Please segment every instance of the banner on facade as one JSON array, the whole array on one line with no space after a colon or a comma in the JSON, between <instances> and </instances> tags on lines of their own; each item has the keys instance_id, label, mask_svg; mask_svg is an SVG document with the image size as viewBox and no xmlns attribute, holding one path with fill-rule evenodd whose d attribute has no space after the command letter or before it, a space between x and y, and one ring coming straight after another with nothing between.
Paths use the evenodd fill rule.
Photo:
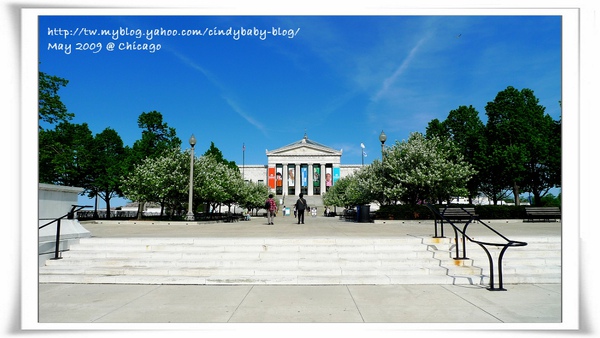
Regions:
<instances>
[{"instance_id":1,"label":"banner on facade","mask_svg":"<svg viewBox=\"0 0 600 338\"><path fill-rule=\"evenodd\" d=\"M276 173L275 167L269 167L268 170L268 185L271 189L275 189L275 171Z\"/></svg>"},{"instance_id":2,"label":"banner on facade","mask_svg":"<svg viewBox=\"0 0 600 338\"><path fill-rule=\"evenodd\" d=\"M313 169L313 186L316 187L320 187L320 183L321 179L320 174L320 167L318 166L314 166Z\"/></svg>"},{"instance_id":3,"label":"banner on facade","mask_svg":"<svg viewBox=\"0 0 600 338\"><path fill-rule=\"evenodd\" d=\"M338 167L334 168L333 169L333 184L335 184L335 183L340 177L340 168Z\"/></svg>"},{"instance_id":4,"label":"banner on facade","mask_svg":"<svg viewBox=\"0 0 600 338\"><path fill-rule=\"evenodd\" d=\"M276 186L278 187L282 187L283 175L282 177L283 167L282 165L277 165L276 168Z\"/></svg>"},{"instance_id":5,"label":"banner on facade","mask_svg":"<svg viewBox=\"0 0 600 338\"><path fill-rule=\"evenodd\" d=\"M288 171L288 186L290 187L294 187L295 185L295 169L294 167L290 167Z\"/></svg>"},{"instance_id":6,"label":"banner on facade","mask_svg":"<svg viewBox=\"0 0 600 338\"><path fill-rule=\"evenodd\" d=\"M307 187L308 185L308 168L306 165L302 165L300 169L301 171L301 186L303 187Z\"/></svg>"},{"instance_id":7,"label":"banner on facade","mask_svg":"<svg viewBox=\"0 0 600 338\"><path fill-rule=\"evenodd\" d=\"M330 167L326 167L325 169L325 173L326 187L329 187L333 185L332 172L332 168Z\"/></svg>"}]
</instances>

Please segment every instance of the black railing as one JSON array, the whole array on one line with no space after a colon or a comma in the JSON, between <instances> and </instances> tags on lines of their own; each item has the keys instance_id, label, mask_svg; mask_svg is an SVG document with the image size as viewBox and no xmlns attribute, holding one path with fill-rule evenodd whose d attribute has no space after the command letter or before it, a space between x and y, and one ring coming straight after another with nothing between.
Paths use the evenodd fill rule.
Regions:
<instances>
[{"instance_id":1,"label":"black railing","mask_svg":"<svg viewBox=\"0 0 600 338\"><path fill-rule=\"evenodd\" d=\"M65 218L70 219L74 219L75 213L80 210L87 207L92 207L90 206L86 206L72 205L71 209L68 213L45 224L39 227L39 230L53 223L57 223L56 239L55 248L55 253L54 260L61 259L59 256L60 238L61 224L61 220Z\"/></svg>"},{"instance_id":2,"label":"black railing","mask_svg":"<svg viewBox=\"0 0 600 338\"><path fill-rule=\"evenodd\" d=\"M484 251L488 257L490 268L490 281L488 290L493 291L507 291L503 286L502 263L503 256L509 247L527 246L526 242L511 240L480 220L480 217L460 207L465 214L469 215L461 229L450 219L441 212L434 206L429 203L425 205L431 210L435 217L435 232L437 238L437 219L440 218L442 237L443 235L443 228L444 222L450 224L454 230L456 245L456 257L453 259L468 259L466 255L466 240L479 245ZM475 240L467 235L467 229L470 224L475 222L482 225L496 235L504 240L504 243L498 243ZM494 262L491 254L489 250L486 246L501 246L502 248L498 257L498 279L499 277L498 288L494 284ZM462 243L462 257L459 252L459 243ZM459 242L459 232L461 237ZM447 206L443 209L446 210Z\"/></svg>"}]
</instances>

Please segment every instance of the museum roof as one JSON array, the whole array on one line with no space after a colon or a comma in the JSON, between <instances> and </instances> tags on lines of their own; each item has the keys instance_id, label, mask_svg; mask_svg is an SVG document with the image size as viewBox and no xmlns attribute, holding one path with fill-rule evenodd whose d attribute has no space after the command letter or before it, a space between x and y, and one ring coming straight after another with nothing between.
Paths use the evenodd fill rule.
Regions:
<instances>
[{"instance_id":1,"label":"museum roof","mask_svg":"<svg viewBox=\"0 0 600 338\"><path fill-rule=\"evenodd\" d=\"M318 148L328 150L328 151L339 152L341 153L341 150L337 150L317 142L312 140L308 138L307 134L305 133L303 138L302 139L279 148L274 150L270 151L267 150L267 153L272 153L282 151L284 150L296 148L300 146L309 145Z\"/></svg>"}]
</instances>

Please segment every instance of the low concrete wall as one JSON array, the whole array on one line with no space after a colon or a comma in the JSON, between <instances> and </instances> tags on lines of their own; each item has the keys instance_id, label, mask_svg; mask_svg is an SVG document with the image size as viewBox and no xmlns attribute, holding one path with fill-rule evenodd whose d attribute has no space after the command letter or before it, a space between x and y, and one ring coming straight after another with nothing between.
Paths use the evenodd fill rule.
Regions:
<instances>
[{"instance_id":1,"label":"low concrete wall","mask_svg":"<svg viewBox=\"0 0 600 338\"><path fill-rule=\"evenodd\" d=\"M84 188L60 186L40 183L38 190L38 228L57 218L61 217L71 211L73 205L77 205L78 196ZM78 242L80 238L91 237L91 233L82 226L77 219L67 219L65 218L61 220L59 251L61 252L69 249L70 245ZM55 256L57 227L57 223L55 222L46 226L38 231L38 242L39 266L43 266L46 260Z\"/></svg>"}]
</instances>

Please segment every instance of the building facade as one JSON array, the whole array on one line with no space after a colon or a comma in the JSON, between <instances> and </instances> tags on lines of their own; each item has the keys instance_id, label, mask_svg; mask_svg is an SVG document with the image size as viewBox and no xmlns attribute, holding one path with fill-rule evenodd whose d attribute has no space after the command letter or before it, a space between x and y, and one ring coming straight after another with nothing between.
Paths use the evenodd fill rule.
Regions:
<instances>
[{"instance_id":1,"label":"building facade","mask_svg":"<svg viewBox=\"0 0 600 338\"><path fill-rule=\"evenodd\" d=\"M309 139L306 134L301 140L273 150L266 150L267 165L246 165L240 168L245 180L265 183L276 196L296 196L302 193L306 196L321 196L340 179L349 175L360 168L360 165L341 165L342 150L334 149Z\"/></svg>"}]
</instances>

